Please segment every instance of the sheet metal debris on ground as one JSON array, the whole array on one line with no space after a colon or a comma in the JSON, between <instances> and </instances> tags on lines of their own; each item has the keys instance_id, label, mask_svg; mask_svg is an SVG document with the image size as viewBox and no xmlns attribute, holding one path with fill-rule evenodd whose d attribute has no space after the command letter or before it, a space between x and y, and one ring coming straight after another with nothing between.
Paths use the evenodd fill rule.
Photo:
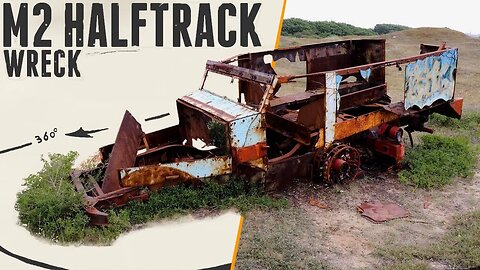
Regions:
<instances>
[{"instance_id":1,"label":"sheet metal debris on ground","mask_svg":"<svg viewBox=\"0 0 480 270\"><path fill-rule=\"evenodd\" d=\"M370 202L365 202L357 206L357 211L361 213L361 216L372 222L376 223L380 223L395 219L408 217L409 213L402 207L396 204L392 203Z\"/></svg>"}]
</instances>

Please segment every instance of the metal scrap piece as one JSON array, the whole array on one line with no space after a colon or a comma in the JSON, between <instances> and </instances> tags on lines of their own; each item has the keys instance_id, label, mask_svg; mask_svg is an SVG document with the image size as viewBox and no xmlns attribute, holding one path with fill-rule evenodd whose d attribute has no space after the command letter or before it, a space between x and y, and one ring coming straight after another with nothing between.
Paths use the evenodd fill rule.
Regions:
<instances>
[{"instance_id":1,"label":"metal scrap piece","mask_svg":"<svg viewBox=\"0 0 480 270\"><path fill-rule=\"evenodd\" d=\"M144 135L140 125L130 113L131 112L126 111L118 132L108 164L103 182L102 189L105 193L111 192L121 189L118 172L118 168L126 168L134 166L138 149Z\"/></svg>"},{"instance_id":2,"label":"metal scrap piece","mask_svg":"<svg viewBox=\"0 0 480 270\"><path fill-rule=\"evenodd\" d=\"M369 202L365 202L357 206L357 211L359 211L363 217L372 222L376 223L380 223L388 221L393 219L402 218L408 217L409 213L405 209L398 205L393 203Z\"/></svg>"}]
</instances>

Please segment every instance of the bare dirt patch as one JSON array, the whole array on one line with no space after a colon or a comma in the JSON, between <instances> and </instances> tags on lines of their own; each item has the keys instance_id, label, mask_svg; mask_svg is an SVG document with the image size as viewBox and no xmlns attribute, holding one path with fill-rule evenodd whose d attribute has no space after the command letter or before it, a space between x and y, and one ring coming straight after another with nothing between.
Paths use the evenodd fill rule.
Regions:
<instances>
[{"instance_id":1,"label":"bare dirt patch","mask_svg":"<svg viewBox=\"0 0 480 270\"><path fill-rule=\"evenodd\" d=\"M326 187L319 184L307 183L297 183L286 193L293 205L290 209L270 212L256 211L249 214L245 220L237 264L237 269L364 269L383 268L387 262L376 252L378 248L394 245L425 245L439 240L445 233L454 216L466 212L478 210L480 201L480 171L471 179L459 179L452 185L432 191L428 191L402 185L393 175L383 174L376 177L366 176L347 186ZM397 203L407 209L411 215L407 218L394 220L380 224L375 224L361 217L355 207L363 201L377 201ZM308 203L311 196L329 208L323 209ZM441 269L447 267L441 262L432 262L428 268Z\"/></svg>"}]
</instances>

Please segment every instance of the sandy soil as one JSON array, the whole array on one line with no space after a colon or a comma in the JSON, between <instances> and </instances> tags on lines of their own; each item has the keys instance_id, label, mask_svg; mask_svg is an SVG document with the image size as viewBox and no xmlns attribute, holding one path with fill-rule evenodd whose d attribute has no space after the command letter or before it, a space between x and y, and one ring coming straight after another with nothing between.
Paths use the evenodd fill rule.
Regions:
<instances>
[{"instance_id":1,"label":"sandy soil","mask_svg":"<svg viewBox=\"0 0 480 270\"><path fill-rule=\"evenodd\" d=\"M381 268L385 262L375 253L378 248L388 245L422 245L436 241L446 232L449 224L453 221L452 216L479 209L480 201L480 171L471 179L460 179L452 185L433 191L422 190L402 185L392 175L384 174L373 177L367 175L349 186L326 187L318 184L308 183L298 183L286 193L294 205L292 210L285 212L269 212L259 211L249 214L245 220L244 231L241 241L237 269L251 269L253 265L261 269L293 268L304 269L322 268L345 269L366 269ZM365 219L357 212L356 206L365 201L376 201L396 203L404 207L410 214L408 218L393 220L379 224L375 224ZM325 209L309 204L310 197L329 207ZM430 266L434 269L447 269L443 262L432 262ZM279 242L279 237L285 237L283 241L293 246L282 249L283 244ZM323 263L317 267L306 266L316 260ZM286 252L295 257L291 259L285 258ZM271 261L266 256L277 259ZM260 253L253 255L254 251Z\"/></svg>"}]
</instances>

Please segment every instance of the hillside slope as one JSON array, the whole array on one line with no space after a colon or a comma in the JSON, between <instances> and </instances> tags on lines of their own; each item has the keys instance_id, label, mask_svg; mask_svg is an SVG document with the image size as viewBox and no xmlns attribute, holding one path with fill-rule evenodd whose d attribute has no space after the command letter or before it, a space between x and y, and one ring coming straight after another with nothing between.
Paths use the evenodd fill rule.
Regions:
<instances>
[{"instance_id":1,"label":"hillside slope","mask_svg":"<svg viewBox=\"0 0 480 270\"><path fill-rule=\"evenodd\" d=\"M309 38L304 38L282 37L280 47L287 47L337 40L368 38L382 38L386 39L387 53L387 59L392 59L414 55L419 53L419 46L421 43L434 44L439 44L444 40L449 47L455 47L459 48L459 64L457 76L456 93L456 97L465 97L465 109L470 110L480 110L480 66L478 62L480 59L480 39L474 38L460 32L445 28L415 28L379 36L368 37L362 36L351 36L319 39ZM404 71L399 71L394 66L387 68L387 80L390 94L394 100L398 100L402 98L403 94L403 81ZM280 74L296 73L304 71L304 65L290 65L283 61L279 61L277 68ZM292 85L295 89L289 89L289 91L298 91L301 87L301 81L297 86Z\"/></svg>"}]
</instances>

